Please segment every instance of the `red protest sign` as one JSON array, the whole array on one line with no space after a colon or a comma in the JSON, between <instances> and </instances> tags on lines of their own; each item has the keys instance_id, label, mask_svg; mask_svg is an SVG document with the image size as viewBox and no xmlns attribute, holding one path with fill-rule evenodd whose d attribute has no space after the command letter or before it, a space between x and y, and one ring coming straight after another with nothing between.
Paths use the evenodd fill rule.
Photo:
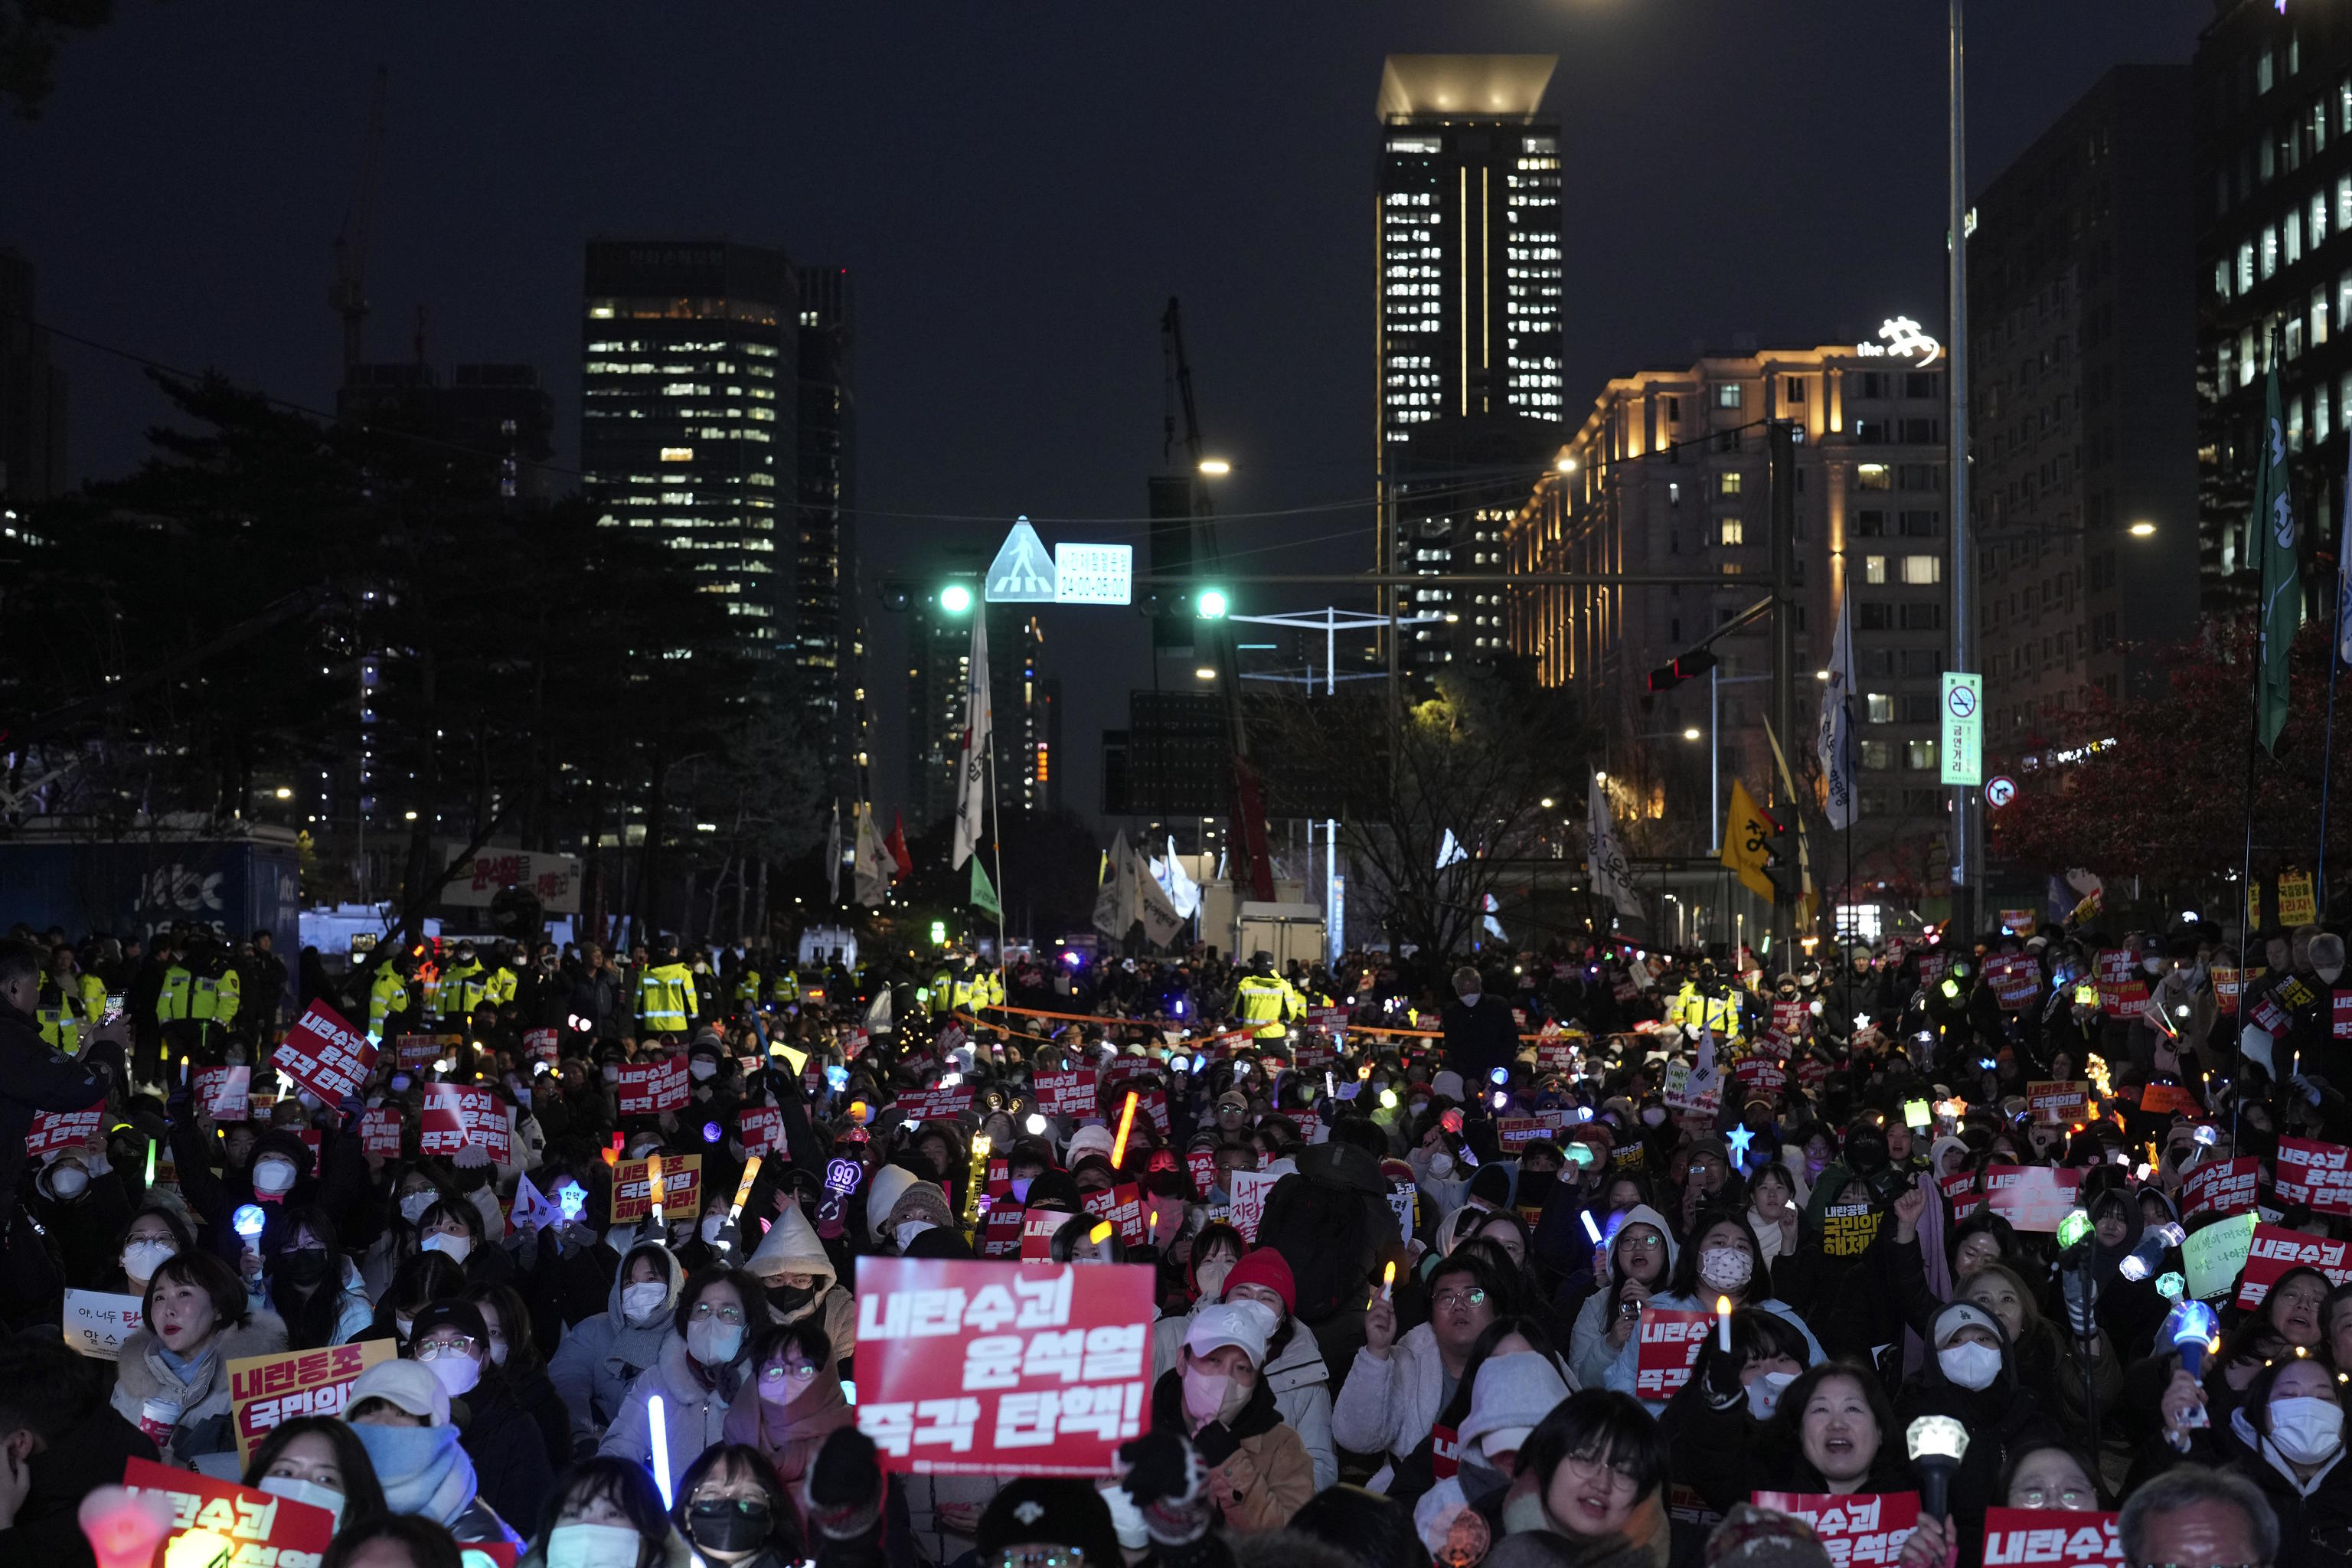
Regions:
<instances>
[{"instance_id":1,"label":"red protest sign","mask_svg":"<svg viewBox=\"0 0 2352 1568\"><path fill-rule=\"evenodd\" d=\"M360 1131L363 1153L394 1159L400 1157L403 1127L399 1111L390 1107L380 1107L367 1110L361 1119Z\"/></svg>"},{"instance_id":2,"label":"red protest sign","mask_svg":"<svg viewBox=\"0 0 2352 1568\"><path fill-rule=\"evenodd\" d=\"M684 1057L653 1061L620 1064L616 1087L616 1110L619 1115L651 1115L684 1108L688 1099L688 1075Z\"/></svg>"},{"instance_id":3,"label":"red protest sign","mask_svg":"<svg viewBox=\"0 0 2352 1568\"><path fill-rule=\"evenodd\" d=\"M740 1136L746 1157L755 1154L764 1156L785 1148L785 1138L780 1109L772 1106L745 1108L740 1113L739 1123Z\"/></svg>"},{"instance_id":4,"label":"red protest sign","mask_svg":"<svg viewBox=\"0 0 2352 1568\"><path fill-rule=\"evenodd\" d=\"M2252 1155L2196 1166L2188 1176L2184 1191L2183 1218L2210 1212L2226 1215L2240 1212L2254 1205L2260 1169L2260 1160Z\"/></svg>"},{"instance_id":5,"label":"red protest sign","mask_svg":"<svg viewBox=\"0 0 2352 1568\"><path fill-rule=\"evenodd\" d=\"M542 1028L524 1031L522 1040L527 1054L533 1058L553 1065L558 1061L560 1054L560 1038L558 1030L551 1028Z\"/></svg>"},{"instance_id":6,"label":"red protest sign","mask_svg":"<svg viewBox=\"0 0 2352 1568\"><path fill-rule=\"evenodd\" d=\"M1794 1070L1800 1087L1810 1093L1820 1090L1825 1083L1829 1073L1829 1065L1816 1058L1809 1057L1798 1063Z\"/></svg>"},{"instance_id":7,"label":"red protest sign","mask_svg":"<svg viewBox=\"0 0 2352 1568\"><path fill-rule=\"evenodd\" d=\"M87 1110L70 1112L37 1111L26 1142L26 1155L37 1158L56 1150L79 1145L99 1135L105 1107L103 1095Z\"/></svg>"},{"instance_id":8,"label":"red protest sign","mask_svg":"<svg viewBox=\"0 0 2352 1568\"><path fill-rule=\"evenodd\" d=\"M2235 1305L2244 1308L2259 1307L2273 1286L2292 1268L2305 1267L2319 1269L2336 1286L2352 1280L2352 1243L2312 1237L2304 1233L2265 1224L2257 1224L2248 1251Z\"/></svg>"},{"instance_id":9,"label":"red protest sign","mask_svg":"<svg viewBox=\"0 0 2352 1568\"><path fill-rule=\"evenodd\" d=\"M2154 1114L2187 1113L2192 1116L2202 1115L2204 1108L2194 1091L2177 1084L2152 1082L2144 1087L2140 1099L2140 1109L2144 1113Z\"/></svg>"},{"instance_id":10,"label":"red protest sign","mask_svg":"<svg viewBox=\"0 0 2352 1568\"><path fill-rule=\"evenodd\" d=\"M321 1002L313 1001L272 1053L272 1062L320 1100L338 1110L359 1097L376 1064L377 1045Z\"/></svg>"},{"instance_id":11,"label":"red protest sign","mask_svg":"<svg viewBox=\"0 0 2352 1568\"><path fill-rule=\"evenodd\" d=\"M1985 1200L1977 1184L1976 1173L1963 1172L1939 1179L1941 1190L1952 1207L1952 1216L1955 1222L1967 1218L1983 1205Z\"/></svg>"},{"instance_id":12,"label":"red protest sign","mask_svg":"<svg viewBox=\"0 0 2352 1568\"><path fill-rule=\"evenodd\" d=\"M171 1527L153 1561L165 1562L174 1542L184 1533L200 1529L234 1543L228 1560L241 1563L315 1563L330 1544L336 1531L336 1516L327 1509L135 1457L127 1459L121 1484L134 1493L152 1494L163 1500L171 1510Z\"/></svg>"},{"instance_id":13,"label":"red protest sign","mask_svg":"<svg viewBox=\"0 0 2352 1568\"><path fill-rule=\"evenodd\" d=\"M1574 1053L1579 1042L1577 1038L1562 1036L1549 1036L1538 1040L1537 1047L1537 1067L1539 1074L1568 1074L1573 1071Z\"/></svg>"},{"instance_id":14,"label":"red protest sign","mask_svg":"<svg viewBox=\"0 0 2352 1568\"><path fill-rule=\"evenodd\" d=\"M2352 1216L2352 1148L2291 1137L2281 1137L2276 1160L2276 1194L2283 1202L2305 1204L2315 1212Z\"/></svg>"},{"instance_id":15,"label":"red protest sign","mask_svg":"<svg viewBox=\"0 0 2352 1568\"><path fill-rule=\"evenodd\" d=\"M1759 1055L1743 1059L1735 1068L1735 1076L1744 1086L1750 1096L1775 1100L1785 1093L1788 1081L1788 1069Z\"/></svg>"},{"instance_id":16,"label":"red protest sign","mask_svg":"<svg viewBox=\"0 0 2352 1568\"><path fill-rule=\"evenodd\" d=\"M2086 1079L2067 1081L2037 1081L2028 1084L2027 1098L2033 1121L2042 1125L2068 1126L2087 1121L2089 1084Z\"/></svg>"},{"instance_id":17,"label":"red protest sign","mask_svg":"<svg viewBox=\"0 0 2352 1568\"><path fill-rule=\"evenodd\" d=\"M2101 950L2096 956L2096 987L2102 1008L2109 1016L2120 1018L2137 1017L2147 995L2146 984L2137 968L2137 955L2130 949Z\"/></svg>"},{"instance_id":18,"label":"red protest sign","mask_svg":"<svg viewBox=\"0 0 2352 1568\"><path fill-rule=\"evenodd\" d=\"M691 1215L699 1214L702 1155L661 1155L662 1199L666 1215ZM652 1195L651 1159L620 1162L614 1168L612 1194L611 1217L614 1224L640 1219L650 1214Z\"/></svg>"},{"instance_id":19,"label":"red protest sign","mask_svg":"<svg viewBox=\"0 0 2352 1568\"><path fill-rule=\"evenodd\" d=\"M1217 1173L1214 1151L1207 1150L1188 1151L1185 1157L1188 1170L1192 1183L1195 1195L1203 1199L1212 1187L1217 1184Z\"/></svg>"},{"instance_id":20,"label":"red protest sign","mask_svg":"<svg viewBox=\"0 0 2352 1568\"><path fill-rule=\"evenodd\" d=\"M313 1351L294 1351L232 1361L228 1364L232 1416L241 1461L249 1462L254 1447L278 1426L301 1415L334 1416L343 1412L351 1385L366 1368L394 1358L397 1346L392 1339L381 1338Z\"/></svg>"},{"instance_id":21,"label":"red protest sign","mask_svg":"<svg viewBox=\"0 0 2352 1568\"><path fill-rule=\"evenodd\" d=\"M1505 1152L1516 1152L1529 1143L1541 1141L1551 1135L1551 1130L1536 1117L1495 1118L1494 1126L1499 1145Z\"/></svg>"},{"instance_id":22,"label":"red protest sign","mask_svg":"<svg viewBox=\"0 0 2352 1568\"><path fill-rule=\"evenodd\" d=\"M1021 1250L1025 1210L1020 1205L1007 1203L988 1209L980 1252L982 1258L1016 1258Z\"/></svg>"},{"instance_id":23,"label":"red protest sign","mask_svg":"<svg viewBox=\"0 0 2352 1568\"><path fill-rule=\"evenodd\" d=\"M2218 1008L2221 1015L2235 1015L2238 1010L2242 976L2237 968L2216 968L2210 972Z\"/></svg>"},{"instance_id":24,"label":"red protest sign","mask_svg":"<svg viewBox=\"0 0 2352 1568\"><path fill-rule=\"evenodd\" d=\"M1644 1308L1640 1318L1636 1373L1636 1394L1647 1400L1665 1400L1685 1384L1713 1328L1714 1314L1706 1310Z\"/></svg>"},{"instance_id":25,"label":"red protest sign","mask_svg":"<svg viewBox=\"0 0 2352 1568\"><path fill-rule=\"evenodd\" d=\"M2002 1166L1994 1164L1984 1171L1986 1205L2021 1232L2054 1234L2060 1222L2074 1208L2083 1172L2076 1168Z\"/></svg>"},{"instance_id":26,"label":"red protest sign","mask_svg":"<svg viewBox=\"0 0 2352 1568\"><path fill-rule=\"evenodd\" d=\"M1836 1568L1864 1568L1873 1564L1895 1564L1918 1517L1918 1495L1915 1492L1839 1495L1759 1491L1751 1494L1756 1506L1804 1520L1814 1531Z\"/></svg>"},{"instance_id":27,"label":"red protest sign","mask_svg":"<svg viewBox=\"0 0 2352 1568\"><path fill-rule=\"evenodd\" d=\"M1267 1194L1281 1178L1279 1173L1237 1170L1228 1173L1226 1182L1231 1199L1230 1223L1246 1239L1255 1243Z\"/></svg>"},{"instance_id":28,"label":"red protest sign","mask_svg":"<svg viewBox=\"0 0 2352 1568\"><path fill-rule=\"evenodd\" d=\"M1984 1568L2095 1568L2125 1561L2113 1512L1992 1508L1985 1510Z\"/></svg>"},{"instance_id":29,"label":"red protest sign","mask_svg":"<svg viewBox=\"0 0 2352 1568\"><path fill-rule=\"evenodd\" d=\"M1992 989L2000 1008L2009 1011L2021 1010L2030 1005L2038 995L2041 984L2041 974L2038 963L2032 956L2023 954L2001 954L1986 961L1984 973L1987 984Z\"/></svg>"},{"instance_id":30,"label":"red protest sign","mask_svg":"<svg viewBox=\"0 0 2352 1568\"><path fill-rule=\"evenodd\" d=\"M1053 1238L1075 1216L1065 1211L1039 1209L1021 1210L1022 1221L1017 1256L1024 1261L1042 1262L1050 1260L1050 1249Z\"/></svg>"},{"instance_id":31,"label":"red protest sign","mask_svg":"<svg viewBox=\"0 0 2352 1568\"><path fill-rule=\"evenodd\" d=\"M246 1121L250 1120L251 1110L249 1092L250 1067L241 1065L196 1068L194 1075L194 1097L215 1122Z\"/></svg>"},{"instance_id":32,"label":"red protest sign","mask_svg":"<svg viewBox=\"0 0 2352 1568\"><path fill-rule=\"evenodd\" d=\"M1148 1419L1152 1279L1149 1268L859 1258L856 1284L858 1314L855 1362L859 1429L877 1446L885 1470L919 1474L1097 1476L1112 1474L1118 1444L1139 1434Z\"/></svg>"},{"instance_id":33,"label":"red protest sign","mask_svg":"<svg viewBox=\"0 0 2352 1568\"><path fill-rule=\"evenodd\" d=\"M410 1034L395 1037L395 1067L415 1072L429 1067L447 1050L462 1043L462 1036L453 1035L445 1036Z\"/></svg>"},{"instance_id":34,"label":"red protest sign","mask_svg":"<svg viewBox=\"0 0 2352 1568\"><path fill-rule=\"evenodd\" d=\"M908 1122L914 1122L955 1116L971 1108L976 1097L976 1088L968 1084L950 1088L940 1088L900 1095L893 1103Z\"/></svg>"},{"instance_id":35,"label":"red protest sign","mask_svg":"<svg viewBox=\"0 0 2352 1568\"><path fill-rule=\"evenodd\" d=\"M1036 1074L1033 1081L1036 1096L1038 1112L1047 1116L1086 1116L1095 1114L1097 1107L1095 1078L1091 1072L1075 1069L1064 1072Z\"/></svg>"},{"instance_id":36,"label":"red protest sign","mask_svg":"<svg viewBox=\"0 0 2352 1568\"><path fill-rule=\"evenodd\" d=\"M1109 1189L1089 1192L1082 1195L1082 1205L1086 1213L1099 1219L1109 1219L1118 1226L1122 1241L1129 1245L1140 1245L1145 1239L1145 1224L1139 1184L1126 1183Z\"/></svg>"},{"instance_id":37,"label":"red protest sign","mask_svg":"<svg viewBox=\"0 0 2352 1568\"><path fill-rule=\"evenodd\" d=\"M496 1164L512 1163L510 1130L505 1109L493 1089L446 1083L425 1084L419 1150L422 1154L452 1154L469 1144L482 1145Z\"/></svg>"},{"instance_id":38,"label":"red protest sign","mask_svg":"<svg viewBox=\"0 0 2352 1568\"><path fill-rule=\"evenodd\" d=\"M2337 991L2331 994L2331 1037L2338 1039L2352 1038L2352 991Z\"/></svg>"},{"instance_id":39,"label":"red protest sign","mask_svg":"<svg viewBox=\"0 0 2352 1568\"><path fill-rule=\"evenodd\" d=\"M1786 1000L1775 999L1771 1004L1770 1028L1784 1038L1793 1041L1803 1038L1808 1016L1807 1002L1801 998Z\"/></svg>"}]
</instances>

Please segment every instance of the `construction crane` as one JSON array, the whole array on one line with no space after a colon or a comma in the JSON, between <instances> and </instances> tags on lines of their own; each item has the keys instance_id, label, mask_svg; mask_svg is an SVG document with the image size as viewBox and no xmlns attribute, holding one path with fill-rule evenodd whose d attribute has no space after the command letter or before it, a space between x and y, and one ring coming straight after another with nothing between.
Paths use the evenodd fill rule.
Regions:
<instances>
[{"instance_id":1,"label":"construction crane","mask_svg":"<svg viewBox=\"0 0 2352 1568\"><path fill-rule=\"evenodd\" d=\"M1232 735L1234 814L1239 842L1233 861L1233 880L1256 901L1272 901L1275 889L1259 776L1251 760L1234 639L1223 616L1197 621L1216 646L1216 666ZM1172 459L1180 409L1182 424L1182 441L1192 477L1193 515L1205 581L1215 583L1221 563L1212 509L1198 479L1204 454L1188 358L1184 348L1180 301L1171 296L1162 317L1163 354L1166 370L1167 404L1163 425L1163 460Z\"/></svg>"},{"instance_id":2,"label":"construction crane","mask_svg":"<svg viewBox=\"0 0 2352 1568\"><path fill-rule=\"evenodd\" d=\"M379 67L375 78L362 147L361 169L352 204L346 211L341 231L332 242L332 268L328 301L341 321L343 383L348 385L362 358L362 326L369 310L363 282L368 237L384 128L387 68Z\"/></svg>"}]
</instances>

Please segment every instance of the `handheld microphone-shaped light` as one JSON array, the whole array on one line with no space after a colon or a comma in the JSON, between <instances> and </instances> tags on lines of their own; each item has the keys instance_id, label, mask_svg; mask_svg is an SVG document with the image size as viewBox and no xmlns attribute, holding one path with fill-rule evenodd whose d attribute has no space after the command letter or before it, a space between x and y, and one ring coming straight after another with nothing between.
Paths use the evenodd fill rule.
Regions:
<instances>
[{"instance_id":1,"label":"handheld microphone-shaped light","mask_svg":"<svg viewBox=\"0 0 2352 1568\"><path fill-rule=\"evenodd\" d=\"M1948 1486L1969 1446L1969 1435L1961 1421L1948 1415L1924 1415L1914 1421L1906 1432L1907 1453L1921 1480L1921 1514L1940 1520L1948 1517Z\"/></svg>"},{"instance_id":2,"label":"handheld microphone-shaped light","mask_svg":"<svg viewBox=\"0 0 2352 1568\"><path fill-rule=\"evenodd\" d=\"M266 1215L257 1205L248 1204L238 1206L233 1216L233 1229L250 1245L258 1238L266 1226Z\"/></svg>"},{"instance_id":3,"label":"handheld microphone-shaped light","mask_svg":"<svg viewBox=\"0 0 2352 1568\"><path fill-rule=\"evenodd\" d=\"M2167 1316L2158 1337L2158 1344L2170 1343L2179 1352L2182 1368L2193 1378L2202 1378L2203 1359L2209 1349L2218 1349L2219 1338L2218 1319L2210 1305L2193 1299L2181 1300Z\"/></svg>"},{"instance_id":4,"label":"handheld microphone-shaped light","mask_svg":"<svg viewBox=\"0 0 2352 1568\"><path fill-rule=\"evenodd\" d=\"M92 1551L99 1568L148 1568L153 1558L156 1546L173 1528L173 1513L161 1494L151 1492L134 1493L122 1487L110 1485L96 1488L83 1498L77 1513L78 1522Z\"/></svg>"}]
</instances>

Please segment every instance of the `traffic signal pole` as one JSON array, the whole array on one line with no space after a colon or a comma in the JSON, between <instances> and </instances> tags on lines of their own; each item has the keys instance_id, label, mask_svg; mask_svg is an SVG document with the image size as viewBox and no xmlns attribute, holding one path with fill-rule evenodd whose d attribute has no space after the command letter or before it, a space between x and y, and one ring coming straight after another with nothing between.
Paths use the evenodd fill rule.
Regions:
<instances>
[{"instance_id":1,"label":"traffic signal pole","mask_svg":"<svg viewBox=\"0 0 2352 1568\"><path fill-rule=\"evenodd\" d=\"M1771 703L1775 733L1784 752L1794 746L1796 638L1795 530L1796 505L1795 426L1788 420L1774 420L1768 427L1772 616ZM1792 972L1790 952L1795 910L1793 901L1775 899L1772 910L1772 936L1775 963ZM1798 823L1799 804L1793 799L1776 799L1776 803L1792 841ZM1801 889L1802 883L1792 876L1791 883Z\"/></svg>"}]
</instances>

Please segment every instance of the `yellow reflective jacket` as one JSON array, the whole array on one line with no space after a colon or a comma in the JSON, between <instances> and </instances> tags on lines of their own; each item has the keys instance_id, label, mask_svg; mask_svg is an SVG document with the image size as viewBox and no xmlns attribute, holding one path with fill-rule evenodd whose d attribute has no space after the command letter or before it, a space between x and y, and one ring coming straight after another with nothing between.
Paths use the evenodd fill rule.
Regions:
<instances>
[{"instance_id":1,"label":"yellow reflective jacket","mask_svg":"<svg viewBox=\"0 0 2352 1568\"><path fill-rule=\"evenodd\" d=\"M635 995L635 1011L641 1035L685 1033L698 1005L691 971L682 962L649 966L640 973Z\"/></svg>"}]
</instances>

